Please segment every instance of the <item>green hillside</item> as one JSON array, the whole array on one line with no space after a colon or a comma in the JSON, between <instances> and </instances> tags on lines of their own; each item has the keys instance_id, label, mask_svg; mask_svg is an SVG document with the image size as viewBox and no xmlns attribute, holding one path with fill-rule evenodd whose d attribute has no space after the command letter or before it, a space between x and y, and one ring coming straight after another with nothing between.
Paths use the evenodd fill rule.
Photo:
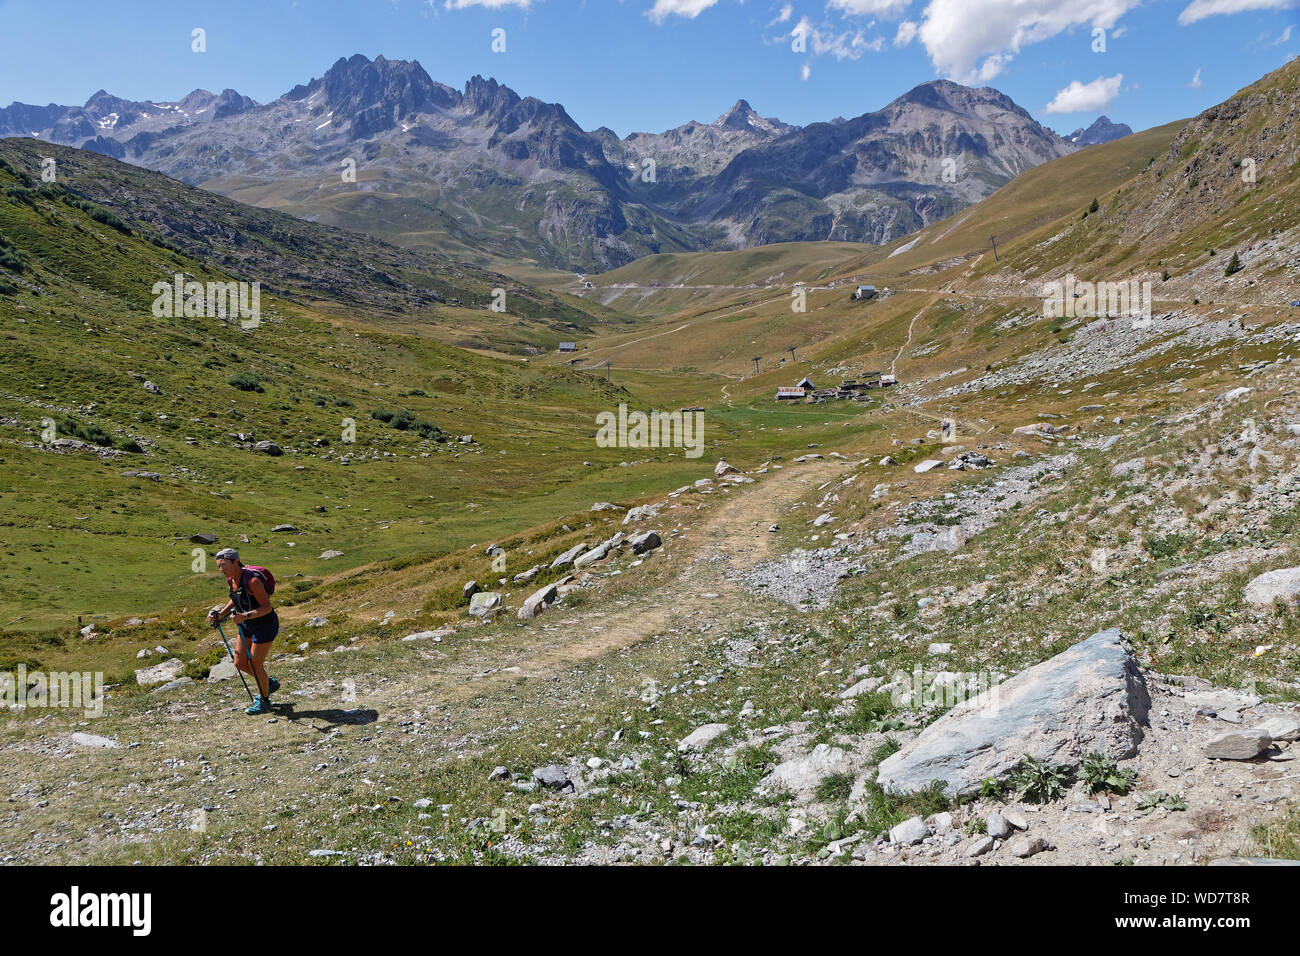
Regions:
<instances>
[{"instance_id":1,"label":"green hillside","mask_svg":"<svg viewBox=\"0 0 1300 956\"><path fill-rule=\"evenodd\" d=\"M595 500L625 500L699 477L702 466L669 449L638 453L594 444L595 414L624 402L653 405L656 383L644 382L641 398L602 375L476 355L404 329L398 311L406 291L358 290L381 306L374 311L346 307L309 284L261 297L261 326L244 331L234 319L155 317L153 286L180 273L201 283L245 277L189 255L141 214L133 224L60 184L42 184L7 162L0 166L0 323L12 361L0 397L0 519L5 529L0 623L12 631L68 627L78 614L89 621L212 600L216 583L191 569L192 534L213 533L221 546L241 544L284 577L288 594L359 565L441 555L587 508ZM197 234L210 231L205 194L144 173L173 192L154 198L174 221L193 221ZM724 424L707 436L711 448L757 457L772 438ZM291 219L279 235L285 267L309 268L293 251L303 240ZM682 403L717 387L694 378L681 382ZM83 443L62 449L41 439L46 418L54 421L55 436ZM249 447L267 439L285 453L274 458ZM355 444L343 443L344 419L355 420ZM617 467L634 453L647 464L634 470ZM75 162L116 167L112 160L77 156ZM293 524L298 533L272 533L278 524ZM317 556L329 549L345 553L329 562ZM152 194L136 183L140 203Z\"/></svg>"}]
</instances>

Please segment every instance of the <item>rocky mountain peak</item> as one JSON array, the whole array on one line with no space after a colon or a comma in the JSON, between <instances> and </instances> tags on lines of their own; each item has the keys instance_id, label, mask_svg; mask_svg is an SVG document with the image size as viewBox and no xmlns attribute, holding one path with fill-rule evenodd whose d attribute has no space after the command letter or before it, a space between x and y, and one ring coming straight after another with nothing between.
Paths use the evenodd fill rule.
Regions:
<instances>
[{"instance_id":1,"label":"rocky mountain peak","mask_svg":"<svg viewBox=\"0 0 1300 956\"><path fill-rule=\"evenodd\" d=\"M753 119L757 117L756 113L745 99L740 99L730 110L719 117L712 125L737 129L747 129L751 127Z\"/></svg>"},{"instance_id":2,"label":"rocky mountain peak","mask_svg":"<svg viewBox=\"0 0 1300 956\"><path fill-rule=\"evenodd\" d=\"M498 122L506 113L520 102L520 97L512 89L499 83L493 78L486 79L476 74L466 84L462 102L471 112L483 115L494 122Z\"/></svg>"},{"instance_id":3,"label":"rocky mountain peak","mask_svg":"<svg viewBox=\"0 0 1300 956\"><path fill-rule=\"evenodd\" d=\"M886 109L907 104L913 104L947 112L970 113L981 107L991 107L1012 112L1027 119L1033 120L1027 112L1002 92L990 87L968 87L950 80L942 79L922 83L896 99Z\"/></svg>"},{"instance_id":4,"label":"rocky mountain peak","mask_svg":"<svg viewBox=\"0 0 1300 956\"><path fill-rule=\"evenodd\" d=\"M368 138L378 132L395 127L400 120L415 114L455 105L455 94L448 87L434 82L418 61L389 60L380 55L372 61L360 53L346 59L340 58L322 77L319 87L325 93L325 100L335 117L351 121L353 138Z\"/></svg>"},{"instance_id":5,"label":"rocky mountain peak","mask_svg":"<svg viewBox=\"0 0 1300 956\"><path fill-rule=\"evenodd\" d=\"M1126 124L1115 124L1106 115L1102 115L1087 128L1079 128L1072 132L1067 138L1072 143L1079 146L1094 145L1107 142L1129 135L1134 131Z\"/></svg>"}]
</instances>

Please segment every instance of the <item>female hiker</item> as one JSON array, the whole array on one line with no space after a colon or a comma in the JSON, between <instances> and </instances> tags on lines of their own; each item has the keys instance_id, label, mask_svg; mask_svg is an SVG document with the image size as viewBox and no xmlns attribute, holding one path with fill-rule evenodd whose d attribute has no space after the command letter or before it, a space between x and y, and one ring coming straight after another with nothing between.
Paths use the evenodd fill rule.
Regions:
<instances>
[{"instance_id":1,"label":"female hiker","mask_svg":"<svg viewBox=\"0 0 1300 956\"><path fill-rule=\"evenodd\" d=\"M216 559L220 570L227 580L231 596L225 605L209 610L208 619L213 626L230 617L237 623L240 637L236 643L235 666L239 670L253 675L258 685L259 697L245 712L252 715L267 713L271 708L270 697L279 687L279 682L267 675L264 663L279 629L279 620L270 603L270 596L274 589L274 579L266 569L242 564L237 550L227 548L217 552Z\"/></svg>"}]
</instances>

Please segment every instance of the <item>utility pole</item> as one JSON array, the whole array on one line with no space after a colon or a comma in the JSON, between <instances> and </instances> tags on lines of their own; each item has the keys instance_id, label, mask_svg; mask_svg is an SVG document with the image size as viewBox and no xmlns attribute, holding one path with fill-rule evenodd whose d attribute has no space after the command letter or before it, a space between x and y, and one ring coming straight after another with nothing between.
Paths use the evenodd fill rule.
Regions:
<instances>
[{"instance_id":1,"label":"utility pole","mask_svg":"<svg viewBox=\"0 0 1300 956\"><path fill-rule=\"evenodd\" d=\"M604 364L607 372L607 381L611 380L610 379L610 373L611 363L608 359Z\"/></svg>"},{"instance_id":2,"label":"utility pole","mask_svg":"<svg viewBox=\"0 0 1300 956\"><path fill-rule=\"evenodd\" d=\"M995 258L995 262L999 261L998 260L998 254L997 254L995 237L990 235L990 240L992 244L993 251Z\"/></svg>"},{"instance_id":3,"label":"utility pole","mask_svg":"<svg viewBox=\"0 0 1300 956\"><path fill-rule=\"evenodd\" d=\"M752 361L755 363L755 372L756 376L759 372L760 357L753 357Z\"/></svg>"},{"instance_id":4,"label":"utility pole","mask_svg":"<svg viewBox=\"0 0 1300 956\"><path fill-rule=\"evenodd\" d=\"M795 360L795 347L789 347L786 351L790 352L792 364Z\"/></svg>"}]
</instances>

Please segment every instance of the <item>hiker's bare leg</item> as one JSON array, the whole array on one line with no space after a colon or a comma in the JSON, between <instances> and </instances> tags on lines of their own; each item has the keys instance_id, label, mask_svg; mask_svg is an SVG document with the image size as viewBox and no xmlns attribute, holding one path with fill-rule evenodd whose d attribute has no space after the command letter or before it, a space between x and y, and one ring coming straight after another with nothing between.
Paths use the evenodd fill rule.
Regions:
<instances>
[{"instance_id":1,"label":"hiker's bare leg","mask_svg":"<svg viewBox=\"0 0 1300 956\"><path fill-rule=\"evenodd\" d=\"M269 682L264 663L271 647L271 643L251 644L251 662L246 649L251 642L241 634L236 644L235 665L238 670L254 676L260 696L269 697Z\"/></svg>"},{"instance_id":2,"label":"hiker's bare leg","mask_svg":"<svg viewBox=\"0 0 1300 956\"><path fill-rule=\"evenodd\" d=\"M258 684L259 694L263 697L269 697L269 680L265 666L265 662L271 647L271 642L252 644L252 672Z\"/></svg>"}]
</instances>

